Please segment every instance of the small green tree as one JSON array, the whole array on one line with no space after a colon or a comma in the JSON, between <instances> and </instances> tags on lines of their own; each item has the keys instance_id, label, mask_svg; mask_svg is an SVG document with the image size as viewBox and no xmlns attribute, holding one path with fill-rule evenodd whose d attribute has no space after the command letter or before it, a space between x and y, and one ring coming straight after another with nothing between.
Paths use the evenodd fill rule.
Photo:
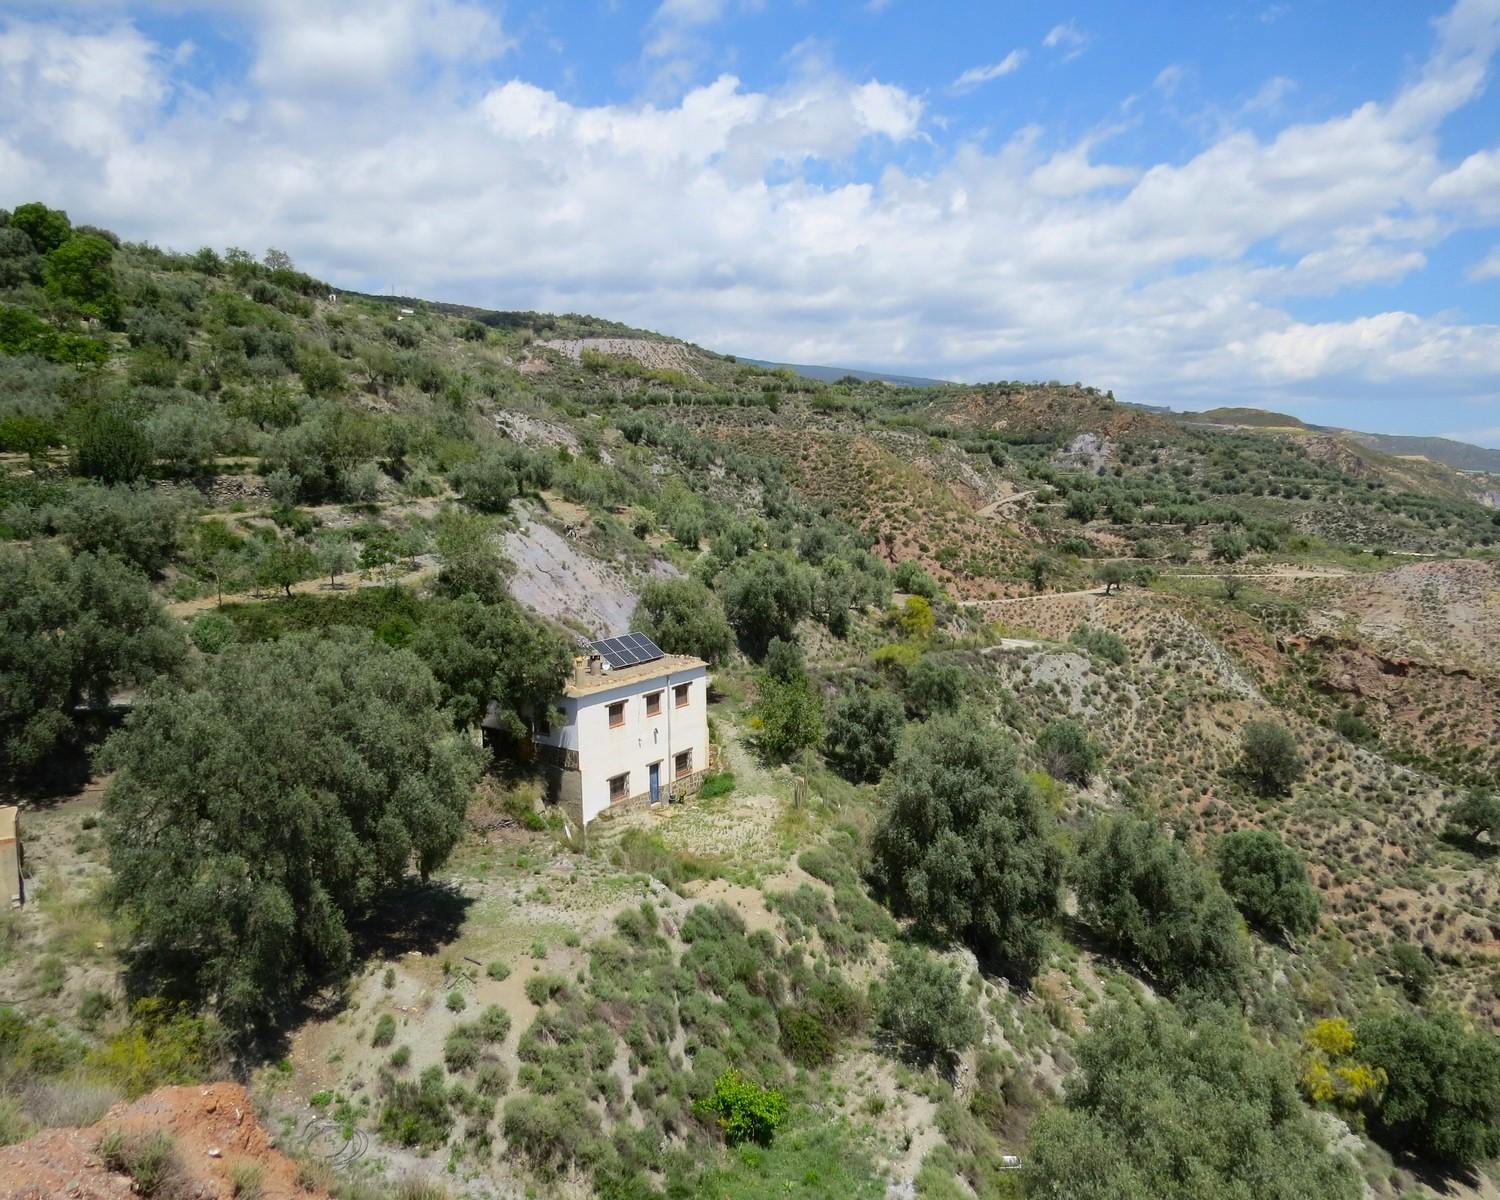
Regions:
<instances>
[{"instance_id":1,"label":"small green tree","mask_svg":"<svg viewBox=\"0 0 1500 1200\"><path fill-rule=\"evenodd\" d=\"M1269 720L1254 720L1247 723L1242 733L1241 767L1254 790L1265 796L1284 795L1305 771L1305 763L1295 740L1284 726Z\"/></svg>"},{"instance_id":2,"label":"small green tree","mask_svg":"<svg viewBox=\"0 0 1500 1200\"><path fill-rule=\"evenodd\" d=\"M74 423L69 435L75 473L109 483L131 482L146 474L152 463L151 446L145 433L138 424L116 410L102 406L93 406L83 411Z\"/></svg>"},{"instance_id":3,"label":"small green tree","mask_svg":"<svg viewBox=\"0 0 1500 1200\"><path fill-rule=\"evenodd\" d=\"M962 702L965 686L965 675L963 669L951 663L943 663L925 654L905 675L902 687L908 714L915 719L925 720L938 713L947 713L956 710Z\"/></svg>"},{"instance_id":4,"label":"small green tree","mask_svg":"<svg viewBox=\"0 0 1500 1200\"><path fill-rule=\"evenodd\" d=\"M804 751L818 745L823 737L823 702L810 680L804 675L783 681L766 674L759 681L757 699L751 711L752 723L756 730L756 745L770 762L787 763Z\"/></svg>"},{"instance_id":5,"label":"small green tree","mask_svg":"<svg viewBox=\"0 0 1500 1200\"><path fill-rule=\"evenodd\" d=\"M91 235L74 235L45 255L42 271L47 293L55 302L113 326L118 324L123 312L123 302L118 293L112 264L114 247L103 238Z\"/></svg>"},{"instance_id":6,"label":"small green tree","mask_svg":"<svg viewBox=\"0 0 1500 1200\"><path fill-rule=\"evenodd\" d=\"M814 576L810 569L771 552L756 552L740 560L724 572L717 585L723 598L726 615L747 653L757 660L763 657L772 639L793 640L797 622L813 612Z\"/></svg>"},{"instance_id":7,"label":"small green tree","mask_svg":"<svg viewBox=\"0 0 1500 1200\"><path fill-rule=\"evenodd\" d=\"M285 596L290 597L292 585L310 576L314 570L319 569L318 561L311 548L298 538L279 538L266 545L256 565L256 580L262 586L283 588Z\"/></svg>"},{"instance_id":8,"label":"small green tree","mask_svg":"<svg viewBox=\"0 0 1500 1200\"><path fill-rule=\"evenodd\" d=\"M1110 561L1099 565L1094 572L1095 579L1104 585L1106 595L1121 589L1135 579L1135 570L1130 564L1120 561Z\"/></svg>"},{"instance_id":9,"label":"small green tree","mask_svg":"<svg viewBox=\"0 0 1500 1200\"><path fill-rule=\"evenodd\" d=\"M1048 581L1055 570L1055 563L1050 556L1043 554L1038 554L1029 559L1027 565L1027 572L1034 592L1040 593L1045 590Z\"/></svg>"},{"instance_id":10,"label":"small green tree","mask_svg":"<svg viewBox=\"0 0 1500 1200\"><path fill-rule=\"evenodd\" d=\"M507 598L506 581L509 565L499 548L497 534L486 519L453 508L439 517L435 530L435 541L440 566L436 584L438 593L452 599L471 594L484 602L497 602Z\"/></svg>"},{"instance_id":11,"label":"small green tree","mask_svg":"<svg viewBox=\"0 0 1500 1200\"><path fill-rule=\"evenodd\" d=\"M1048 723L1038 735L1035 748L1038 758L1046 771L1056 779L1068 781L1082 787L1088 786L1101 761L1102 753L1078 723L1067 719L1057 719Z\"/></svg>"},{"instance_id":12,"label":"small green tree","mask_svg":"<svg viewBox=\"0 0 1500 1200\"><path fill-rule=\"evenodd\" d=\"M1387 1075L1387 1085L1375 1108L1372 1125L1378 1139L1392 1149L1408 1151L1451 1168L1466 1169L1500 1154L1500 1042L1491 1034L1467 1030L1450 1012L1432 1016L1397 1014L1360 1020L1355 1027L1362 1057Z\"/></svg>"},{"instance_id":13,"label":"small green tree","mask_svg":"<svg viewBox=\"0 0 1500 1200\"><path fill-rule=\"evenodd\" d=\"M689 578L651 580L642 587L634 618L635 628L652 638L667 653L694 655L711 663L723 663L733 650L734 636L719 598L700 581Z\"/></svg>"},{"instance_id":14,"label":"small green tree","mask_svg":"<svg viewBox=\"0 0 1500 1200\"><path fill-rule=\"evenodd\" d=\"M857 689L842 694L830 710L824 752L842 775L854 782L875 782L895 758L905 724L904 706L888 692Z\"/></svg>"},{"instance_id":15,"label":"small green tree","mask_svg":"<svg viewBox=\"0 0 1500 1200\"><path fill-rule=\"evenodd\" d=\"M1407 997L1414 1004L1423 1004L1436 972L1433 961L1422 948L1409 942L1397 942L1391 946L1388 957L1391 972Z\"/></svg>"},{"instance_id":16,"label":"small green tree","mask_svg":"<svg viewBox=\"0 0 1500 1200\"><path fill-rule=\"evenodd\" d=\"M1051 812L1019 771L1011 742L974 712L935 717L915 730L903 747L883 783L887 802L873 837L871 873L895 913L914 918L921 928L970 945L983 958L1026 976L1042 961L1049 929L1059 912L1062 859L1054 842Z\"/></svg>"},{"instance_id":17,"label":"small green tree","mask_svg":"<svg viewBox=\"0 0 1500 1200\"><path fill-rule=\"evenodd\" d=\"M1158 824L1145 818L1125 815L1097 819L1082 841L1073 873L1081 917L1121 954L1141 966L1168 991L1190 987L1222 995L1237 993L1249 975L1249 948L1233 903L1214 877L1183 848L1166 837Z\"/></svg>"},{"instance_id":18,"label":"small green tree","mask_svg":"<svg viewBox=\"0 0 1500 1200\"><path fill-rule=\"evenodd\" d=\"M38 254L46 255L59 247L72 236L71 223L66 212L59 209L54 210L39 202L29 202L17 206L11 213L9 225L27 234Z\"/></svg>"},{"instance_id":19,"label":"small green tree","mask_svg":"<svg viewBox=\"0 0 1500 1200\"><path fill-rule=\"evenodd\" d=\"M961 1053L979 1039L982 1023L973 992L966 986L962 969L915 947L896 947L891 964L882 978L876 1011L876 1025L885 1040L899 1056L919 1066L936 1066L942 1073L951 1073Z\"/></svg>"},{"instance_id":20,"label":"small green tree","mask_svg":"<svg viewBox=\"0 0 1500 1200\"><path fill-rule=\"evenodd\" d=\"M412 650L428 665L439 685L442 702L460 726L477 727L488 711L503 732L517 738L533 730L546 716L573 662L567 642L508 598L490 605L469 594L458 599L433 601L411 643Z\"/></svg>"},{"instance_id":21,"label":"small green tree","mask_svg":"<svg viewBox=\"0 0 1500 1200\"><path fill-rule=\"evenodd\" d=\"M1448 835L1476 845L1482 837L1488 837L1491 848L1500 847L1500 796L1486 788L1475 788L1468 791L1449 811L1447 819Z\"/></svg>"},{"instance_id":22,"label":"small green tree","mask_svg":"<svg viewBox=\"0 0 1500 1200\"><path fill-rule=\"evenodd\" d=\"M1217 850L1220 879L1225 889L1251 925L1271 934L1298 937L1308 934L1316 927L1320 905L1318 893L1309 881L1305 864L1299 854L1270 832L1263 830L1241 830L1226 835L1219 843Z\"/></svg>"},{"instance_id":23,"label":"small green tree","mask_svg":"<svg viewBox=\"0 0 1500 1200\"><path fill-rule=\"evenodd\" d=\"M730 1144L750 1141L762 1145L769 1144L775 1131L785 1119L789 1107L782 1092L761 1087L733 1070L722 1072L715 1080L713 1093L703 1102L702 1109L716 1119Z\"/></svg>"},{"instance_id":24,"label":"small green tree","mask_svg":"<svg viewBox=\"0 0 1500 1200\"><path fill-rule=\"evenodd\" d=\"M358 560L354 547L348 537L341 534L329 534L318 538L315 544L314 551L320 570L329 576L329 587L335 587L339 576L353 570Z\"/></svg>"}]
</instances>

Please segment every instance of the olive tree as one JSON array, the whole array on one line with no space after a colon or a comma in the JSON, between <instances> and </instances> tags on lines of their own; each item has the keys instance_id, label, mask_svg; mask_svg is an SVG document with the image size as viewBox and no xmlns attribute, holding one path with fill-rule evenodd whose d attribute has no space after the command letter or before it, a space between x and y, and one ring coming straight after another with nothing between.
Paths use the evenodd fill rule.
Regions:
<instances>
[{"instance_id":1,"label":"olive tree","mask_svg":"<svg viewBox=\"0 0 1500 1200\"><path fill-rule=\"evenodd\" d=\"M1033 972L1042 959L1050 926L1059 913L1062 859L1054 840L1051 812L1018 769L1015 749L1006 736L972 712L937 717L913 731L884 780L886 804L872 839L872 879L897 915L909 916L931 933L965 942L983 958L1025 975Z\"/></svg>"},{"instance_id":2,"label":"olive tree","mask_svg":"<svg viewBox=\"0 0 1500 1200\"><path fill-rule=\"evenodd\" d=\"M719 598L700 581L688 578L650 580L642 589L634 617L635 627L651 638L667 653L694 655L711 663L722 663L733 650L734 638Z\"/></svg>"},{"instance_id":3,"label":"olive tree","mask_svg":"<svg viewBox=\"0 0 1500 1200\"><path fill-rule=\"evenodd\" d=\"M71 557L51 548L26 551L0 547L0 773L16 774L36 766L45 756L76 738L80 708L103 706L115 692L175 670L187 651L181 628L167 616L142 576L114 556L84 553Z\"/></svg>"},{"instance_id":4,"label":"olive tree","mask_svg":"<svg viewBox=\"0 0 1500 1200\"><path fill-rule=\"evenodd\" d=\"M1274 935L1301 936L1310 933L1316 926L1320 904L1318 894L1309 881L1305 864L1299 854L1270 832L1263 830L1241 830L1226 835L1219 843L1217 851L1220 879L1225 889L1249 922L1261 930Z\"/></svg>"},{"instance_id":5,"label":"olive tree","mask_svg":"<svg viewBox=\"0 0 1500 1200\"><path fill-rule=\"evenodd\" d=\"M1222 995L1239 991L1249 971L1248 945L1235 906L1213 875L1182 846L1169 839L1154 820L1124 815L1099 819L1090 827L1080 846L1073 877L1081 916L1117 952L1146 970L1168 992L1188 987Z\"/></svg>"},{"instance_id":6,"label":"olive tree","mask_svg":"<svg viewBox=\"0 0 1500 1200\"><path fill-rule=\"evenodd\" d=\"M335 630L319 636L296 634L268 643L233 645L207 664L196 686L151 688L106 747L105 763L116 772L104 799L104 821L115 899L135 932L134 968L153 985L208 1003L234 1028L249 1029L283 1013L307 988L340 975L351 963L355 944L349 927L413 866L425 878L444 861L461 834L465 809L479 772L479 753L467 738L455 733L440 706L438 685L421 661L408 652L392 650L353 630Z\"/></svg>"},{"instance_id":7,"label":"olive tree","mask_svg":"<svg viewBox=\"0 0 1500 1200\"><path fill-rule=\"evenodd\" d=\"M1393 1149L1404 1150L1454 1168L1468 1168L1500 1154L1500 1043L1492 1034L1466 1029L1455 1015L1444 1013L1431 1017L1418 1014L1395 1014L1359 1020L1355 1029L1363 1058L1386 1073L1387 1084L1375 1108L1372 1124L1378 1139Z\"/></svg>"},{"instance_id":8,"label":"olive tree","mask_svg":"<svg viewBox=\"0 0 1500 1200\"><path fill-rule=\"evenodd\" d=\"M875 782L895 758L905 724L904 707L899 699L887 692L857 689L844 693L833 705L829 714L824 752L840 773L853 782Z\"/></svg>"},{"instance_id":9,"label":"olive tree","mask_svg":"<svg viewBox=\"0 0 1500 1200\"><path fill-rule=\"evenodd\" d=\"M1079 1072L1066 1083L1065 1104L1044 1111L1033 1126L1027 1193L1081 1200L1197 1200L1214 1197L1266 1200L1358 1200L1363 1185L1351 1158L1330 1153L1323 1130L1298 1100L1292 1067L1284 1056L1258 1039L1241 1018L1216 1005L1204 1005L1188 1020L1168 1001L1135 1007L1113 1007L1098 1015L1075 1049Z\"/></svg>"},{"instance_id":10,"label":"olive tree","mask_svg":"<svg viewBox=\"0 0 1500 1200\"><path fill-rule=\"evenodd\" d=\"M1242 733L1241 767L1255 790L1266 797L1286 793L1305 771L1305 762L1293 736L1284 726L1269 720L1254 720L1247 723Z\"/></svg>"}]
</instances>

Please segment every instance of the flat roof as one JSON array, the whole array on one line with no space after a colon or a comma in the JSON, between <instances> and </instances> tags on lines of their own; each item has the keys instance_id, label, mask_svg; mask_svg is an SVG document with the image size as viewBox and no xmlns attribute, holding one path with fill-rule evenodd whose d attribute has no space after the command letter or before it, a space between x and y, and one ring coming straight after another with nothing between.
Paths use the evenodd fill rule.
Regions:
<instances>
[{"instance_id":1,"label":"flat roof","mask_svg":"<svg viewBox=\"0 0 1500 1200\"><path fill-rule=\"evenodd\" d=\"M565 696L575 699L632 684L646 682L682 671L707 667L707 662L694 656L680 655L667 655L661 658L623 668L614 668L594 674L587 673L585 657L575 657L573 673L563 689Z\"/></svg>"}]
</instances>

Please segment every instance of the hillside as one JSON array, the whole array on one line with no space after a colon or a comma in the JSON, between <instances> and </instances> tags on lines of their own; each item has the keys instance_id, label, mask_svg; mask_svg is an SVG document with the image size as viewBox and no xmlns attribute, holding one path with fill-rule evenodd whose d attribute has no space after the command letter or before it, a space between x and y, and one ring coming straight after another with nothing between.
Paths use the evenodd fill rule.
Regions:
<instances>
[{"instance_id":1,"label":"hillside","mask_svg":"<svg viewBox=\"0 0 1500 1200\"><path fill-rule=\"evenodd\" d=\"M1500 476L1500 451L1446 438L1369 433L1329 426L1313 425L1287 414L1244 407L1223 407L1200 412L1185 412L1173 415L1188 423L1202 423L1226 427L1271 430L1296 433L1311 432L1332 434L1390 456L1427 459L1434 463L1460 471Z\"/></svg>"},{"instance_id":2,"label":"hillside","mask_svg":"<svg viewBox=\"0 0 1500 1200\"><path fill-rule=\"evenodd\" d=\"M1489 795L1500 776L1500 516L1463 473L1313 429L1143 411L1084 384L825 381L589 316L507 312L342 291L273 256L135 246L26 205L0 222L0 802L20 805L29 903L0 915L0 1162L99 1154L109 1127L200 1094L242 1084L277 1152L255 1143L264 1194L354 1198L1199 1196L1494 1197L1500 1140L1500 811ZM536 747L580 639L633 630L711 662L712 767L698 792L666 806L609 810L584 833L554 804ZM224 1162L201 1173L220 1195L252 1195ZM186 1126L175 1152L213 1157Z\"/></svg>"}]
</instances>

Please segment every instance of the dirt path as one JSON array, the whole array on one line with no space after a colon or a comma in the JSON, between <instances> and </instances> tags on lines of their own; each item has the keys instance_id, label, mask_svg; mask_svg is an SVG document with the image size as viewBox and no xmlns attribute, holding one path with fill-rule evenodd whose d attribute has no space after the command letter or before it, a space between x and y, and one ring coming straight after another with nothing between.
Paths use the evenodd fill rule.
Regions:
<instances>
[{"instance_id":1,"label":"dirt path","mask_svg":"<svg viewBox=\"0 0 1500 1200\"><path fill-rule=\"evenodd\" d=\"M996 500L978 510L977 515L981 517L996 517L1001 509L1006 507L1035 494L1035 489L1014 493Z\"/></svg>"},{"instance_id":2,"label":"dirt path","mask_svg":"<svg viewBox=\"0 0 1500 1200\"><path fill-rule=\"evenodd\" d=\"M291 594L319 593L337 595L369 587L388 586L388 581L382 578L363 577L346 572L335 586L325 577L297 582L291 586ZM216 594L190 600L174 602L166 605L166 612L183 619L220 607L220 597ZM420 583L434 575L438 569L435 556L423 555L416 558L419 568L393 581L398 586ZM222 603L238 603L260 601L284 597L287 592L271 589L260 589L246 592L224 593Z\"/></svg>"}]
</instances>

